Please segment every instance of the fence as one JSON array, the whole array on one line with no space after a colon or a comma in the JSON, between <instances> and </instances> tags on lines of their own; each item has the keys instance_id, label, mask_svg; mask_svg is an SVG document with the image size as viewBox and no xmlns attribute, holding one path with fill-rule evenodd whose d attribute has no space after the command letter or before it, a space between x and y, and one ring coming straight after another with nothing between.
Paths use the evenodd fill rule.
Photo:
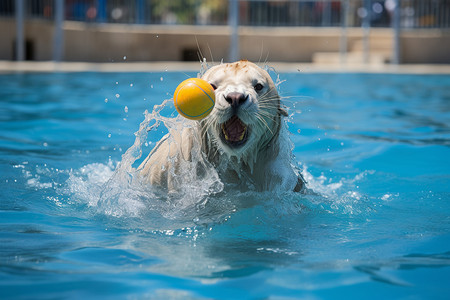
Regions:
<instances>
[{"instance_id":1,"label":"fence","mask_svg":"<svg viewBox=\"0 0 450 300\"><path fill-rule=\"evenodd\" d=\"M341 51L346 51L345 30L349 27L361 27L367 32L370 27L391 27L396 29L396 40L400 29L417 28L450 28L450 0L296 0L168 0L7 0L0 0L0 18L16 18L17 34L16 56L19 60L23 59L23 22L27 19L41 19L55 21L56 27L54 41L54 60L60 60L63 40L62 24L65 20L96 23L153 24L168 25L218 25L231 26L234 50L230 49L236 53L237 33L237 26L286 26L343 27L343 34ZM237 57L232 52L230 58Z\"/></svg>"},{"instance_id":2,"label":"fence","mask_svg":"<svg viewBox=\"0 0 450 300\"><path fill-rule=\"evenodd\" d=\"M140 24L177 24L200 25L227 25L229 18L229 3L235 0L212 0L119 0L24 0L25 18L54 19L56 2L64 1L64 20L88 22ZM327 0L237 0L239 4L239 24L246 26L341 26L343 19L347 19L347 26L358 27L362 25L364 18L369 17L371 27L390 27L396 0L341 0L337 1ZM450 28L450 0L399 0L401 4L401 19L400 24L402 28ZM0 0L0 17L15 17L18 0ZM343 10L348 4L348 11Z\"/></svg>"}]
</instances>

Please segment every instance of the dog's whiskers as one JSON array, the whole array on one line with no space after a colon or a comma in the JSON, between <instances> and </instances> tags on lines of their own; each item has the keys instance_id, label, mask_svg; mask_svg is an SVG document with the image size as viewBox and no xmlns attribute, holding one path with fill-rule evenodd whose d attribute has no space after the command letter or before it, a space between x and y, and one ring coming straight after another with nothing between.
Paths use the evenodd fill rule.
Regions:
<instances>
[{"instance_id":1,"label":"dog's whiskers","mask_svg":"<svg viewBox=\"0 0 450 300\"><path fill-rule=\"evenodd\" d=\"M273 136L273 133L270 127L265 119L264 115L259 112L256 115L256 120L258 121L268 129L271 133ZM273 122L273 119L272 120Z\"/></svg>"},{"instance_id":2,"label":"dog's whiskers","mask_svg":"<svg viewBox=\"0 0 450 300\"><path fill-rule=\"evenodd\" d=\"M257 113L259 114L258 115L266 119L268 119L272 121L276 121L276 117L268 113L261 111Z\"/></svg>"}]
</instances>

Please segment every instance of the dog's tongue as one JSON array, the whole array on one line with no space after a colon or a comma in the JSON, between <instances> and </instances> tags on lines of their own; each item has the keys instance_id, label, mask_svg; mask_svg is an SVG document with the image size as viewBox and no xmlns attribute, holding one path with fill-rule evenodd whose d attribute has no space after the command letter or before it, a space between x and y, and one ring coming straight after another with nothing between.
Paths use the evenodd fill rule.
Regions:
<instances>
[{"instance_id":1,"label":"dog's tongue","mask_svg":"<svg viewBox=\"0 0 450 300\"><path fill-rule=\"evenodd\" d=\"M228 141L235 142L241 141L244 137L246 129L246 127L237 116L234 116L231 118L226 122L222 125L222 129L225 136L225 137Z\"/></svg>"}]
</instances>

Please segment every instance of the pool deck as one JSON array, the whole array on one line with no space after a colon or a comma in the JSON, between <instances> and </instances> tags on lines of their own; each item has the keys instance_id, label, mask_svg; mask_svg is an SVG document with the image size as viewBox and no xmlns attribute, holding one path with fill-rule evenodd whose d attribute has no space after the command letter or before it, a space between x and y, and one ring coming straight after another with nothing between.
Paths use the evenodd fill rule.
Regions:
<instances>
[{"instance_id":1,"label":"pool deck","mask_svg":"<svg viewBox=\"0 0 450 300\"><path fill-rule=\"evenodd\" d=\"M62 62L59 63L46 61L42 62L30 62L0 61L0 73L46 72L146 72L185 71L196 72L200 70L200 62L131 62L109 63ZM267 65L271 66L278 72L322 73L387 73L410 74L450 74L450 65L440 65L422 64L406 65L370 64L325 64L273 62L268 62Z\"/></svg>"}]
</instances>

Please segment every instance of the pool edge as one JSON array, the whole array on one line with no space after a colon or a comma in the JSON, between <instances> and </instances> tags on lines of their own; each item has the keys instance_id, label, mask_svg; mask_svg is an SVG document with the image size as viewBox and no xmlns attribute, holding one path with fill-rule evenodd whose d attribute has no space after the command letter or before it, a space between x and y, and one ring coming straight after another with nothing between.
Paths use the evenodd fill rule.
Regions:
<instances>
[{"instance_id":1,"label":"pool edge","mask_svg":"<svg viewBox=\"0 0 450 300\"><path fill-rule=\"evenodd\" d=\"M61 62L43 61L35 62L27 61L23 62L7 61L0 61L0 74L10 73L33 72L150 72L179 71L187 71L198 72L201 67L200 62L131 62L109 63L66 62ZM431 64L418 64L398 65L376 64L320 64L296 62L289 63L283 62L268 62L267 65L274 68L277 72L290 73L386 73L409 74L450 74L450 64L435 65Z\"/></svg>"}]
</instances>

